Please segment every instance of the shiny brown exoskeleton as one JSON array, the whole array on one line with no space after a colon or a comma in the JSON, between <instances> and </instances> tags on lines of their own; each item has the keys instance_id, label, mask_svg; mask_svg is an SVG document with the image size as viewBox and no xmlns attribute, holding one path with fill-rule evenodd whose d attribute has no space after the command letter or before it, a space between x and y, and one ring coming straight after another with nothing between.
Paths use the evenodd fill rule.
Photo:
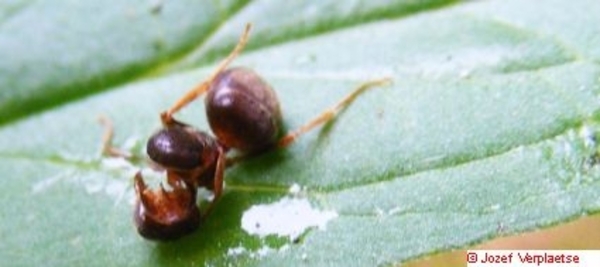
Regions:
<instances>
[{"instance_id":1,"label":"shiny brown exoskeleton","mask_svg":"<svg viewBox=\"0 0 600 267\"><path fill-rule=\"evenodd\" d=\"M245 152L259 152L272 146L280 136L281 120L281 113L278 99L275 93L269 85L252 70L244 68L231 68L220 73L211 84L206 96L206 113L211 129L221 143L228 147L235 148Z\"/></svg>"},{"instance_id":2,"label":"shiny brown exoskeleton","mask_svg":"<svg viewBox=\"0 0 600 267\"><path fill-rule=\"evenodd\" d=\"M162 186L158 191L147 188L139 172L135 178L135 188L137 196L134 213L134 218L139 234L146 238L156 240L172 240L188 234L197 229L200 223L200 213L196 199L198 187L205 187L220 195L222 184L215 183L216 180L222 181L222 177L225 165L225 155L222 145L206 133L174 120L157 132L148 140L146 149L149 158L167 171L167 184L172 188L166 191Z\"/></svg>"},{"instance_id":3,"label":"shiny brown exoskeleton","mask_svg":"<svg viewBox=\"0 0 600 267\"><path fill-rule=\"evenodd\" d=\"M200 222L200 213L196 205L196 188L192 187L178 179L174 178L173 173L167 178L167 182L172 189L168 191L162 187L158 190L149 190L143 181L140 172L134 177L134 186L138 195L135 206L134 215L134 219L139 233L147 239L166 240L176 239L192 232L197 228Z\"/></svg>"},{"instance_id":4,"label":"shiny brown exoskeleton","mask_svg":"<svg viewBox=\"0 0 600 267\"><path fill-rule=\"evenodd\" d=\"M200 212L196 202L197 187L206 187L214 192L214 197L205 214L211 209L222 193L224 171L227 159L225 155L231 148L248 155L263 152L272 148L283 148L290 144L300 135L330 120L362 92L371 87L388 83L389 79L376 80L364 83L335 105L304 125L282 137L281 130L281 111L277 97L272 88L252 70L244 68L226 68L242 49L247 41L250 25L248 25L237 46L206 80L188 92L169 109L160 115L164 127L154 134L147 143L147 152L151 160L166 170L169 190L161 188L154 190L147 188L139 172L135 178L135 187L137 195L134 218L139 233L146 238L157 240L169 240L178 238L195 230L200 224ZM173 114L206 92L207 94L205 102L208 121L216 139L206 133L174 119Z\"/></svg>"}]
</instances>

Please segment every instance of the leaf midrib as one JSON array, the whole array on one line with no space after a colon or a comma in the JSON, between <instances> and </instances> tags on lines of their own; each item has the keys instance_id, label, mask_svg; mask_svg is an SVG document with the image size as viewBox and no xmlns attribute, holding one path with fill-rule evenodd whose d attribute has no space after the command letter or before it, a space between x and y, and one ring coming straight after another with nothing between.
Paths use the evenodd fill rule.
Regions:
<instances>
[{"instance_id":1,"label":"leaf midrib","mask_svg":"<svg viewBox=\"0 0 600 267\"><path fill-rule=\"evenodd\" d=\"M364 182L343 184L337 184L332 188L307 189L307 192L312 195L319 195L335 193L346 191L394 180L404 179L408 179L412 176L425 173L457 168L467 164L472 164L508 154L512 153L516 149L520 149L537 146L543 143L550 141L571 131L580 128L585 122L593 119L593 115L574 122L562 130L555 133L527 143L521 143L487 154L481 156L476 158L468 158L457 155L458 161L454 161L450 160L443 164L410 171L400 174L392 174L379 177L376 179ZM32 156L29 152L14 153L0 153L0 159L31 161L69 167L89 171L108 171L107 168L102 167L102 158L98 158L88 161L67 159L59 155L46 156L42 157ZM239 184L228 182L228 190L237 191L250 191L287 192L288 188L283 186L263 184L249 184L241 183Z\"/></svg>"}]
</instances>

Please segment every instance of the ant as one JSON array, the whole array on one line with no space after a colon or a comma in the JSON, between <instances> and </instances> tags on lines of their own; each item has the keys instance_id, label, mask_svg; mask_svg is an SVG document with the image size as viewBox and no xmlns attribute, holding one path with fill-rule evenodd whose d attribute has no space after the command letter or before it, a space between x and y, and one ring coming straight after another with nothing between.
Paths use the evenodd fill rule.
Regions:
<instances>
[{"instance_id":1,"label":"ant","mask_svg":"<svg viewBox=\"0 0 600 267\"><path fill-rule=\"evenodd\" d=\"M333 119L339 111L345 108L360 94L370 88L390 83L389 78L364 82L335 105L297 129L286 134L281 137L282 121L281 109L275 91L260 76L250 69L239 67L226 69L232 61L246 45L251 27L248 23L237 44L230 54L221 62L207 79L190 90L171 107L159 115L164 127L151 136L147 143L147 154L152 161L167 171L167 184L172 188L168 192L162 185L156 190L149 189L138 171L134 178L134 186L137 198L134 214L134 220L140 235L148 239L161 241L176 239L193 232L199 226L201 217L206 216L222 194L224 173L225 168L240 159L225 157L228 151L235 149L243 153L242 157L258 154L274 148L286 148L301 135ZM208 121L215 138L173 118L174 114L206 92L205 104ZM213 191L214 197L202 216L196 203L196 196L198 187L205 187ZM104 145L104 152L114 155L115 151ZM109 142L110 138L104 137L104 143Z\"/></svg>"}]
</instances>

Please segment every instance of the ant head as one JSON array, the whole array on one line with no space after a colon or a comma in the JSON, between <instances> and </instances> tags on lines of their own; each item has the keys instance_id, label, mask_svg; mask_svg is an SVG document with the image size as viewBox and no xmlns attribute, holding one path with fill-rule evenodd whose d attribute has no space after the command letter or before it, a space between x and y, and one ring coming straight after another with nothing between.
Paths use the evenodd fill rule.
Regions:
<instances>
[{"instance_id":1,"label":"ant head","mask_svg":"<svg viewBox=\"0 0 600 267\"><path fill-rule=\"evenodd\" d=\"M214 138L205 133L182 123L176 122L165 127L154 134L147 142L147 153L152 160L167 169L173 169L187 171L212 163L215 159L215 152L217 149L217 144Z\"/></svg>"},{"instance_id":2,"label":"ant head","mask_svg":"<svg viewBox=\"0 0 600 267\"><path fill-rule=\"evenodd\" d=\"M182 180L174 176L169 177L168 182L171 188L167 190L161 185L160 189L153 190L148 188L144 182L140 173L137 173L134 180L137 197L137 201L135 205L134 220L139 234L148 239L157 240L171 240L179 238L192 232L198 228L200 223L200 213L196 204L196 189L187 184Z\"/></svg>"}]
</instances>

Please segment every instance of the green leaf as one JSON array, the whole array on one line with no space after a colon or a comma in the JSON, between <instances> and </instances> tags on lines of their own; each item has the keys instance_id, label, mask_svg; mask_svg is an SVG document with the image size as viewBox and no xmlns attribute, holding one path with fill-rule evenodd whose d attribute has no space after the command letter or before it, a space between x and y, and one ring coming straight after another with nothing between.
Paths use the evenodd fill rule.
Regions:
<instances>
[{"instance_id":1,"label":"green leaf","mask_svg":"<svg viewBox=\"0 0 600 267\"><path fill-rule=\"evenodd\" d=\"M270 1L208 1L194 5L177 1L93 3L12 2L0 5L0 85L0 174L2 178L0 259L15 266L158 266L251 265L370 266L395 264L426 254L458 248L508 234L514 234L567 221L600 211L600 170L597 137L600 132L598 97L600 90L600 29L598 1L512 1L448 3L439 0L416 4L410 1L289 3ZM161 125L157 115L213 69L208 63L226 54L248 21L255 25L247 52L233 63L257 70L276 90L283 108L285 128L294 129L318 114L366 80L388 76L394 79L392 87L369 89L331 123L304 135L288 149L273 151L244 162L226 171L226 193L197 232L173 243L150 243L137 235L131 219L133 192L131 177L141 167L149 180L159 180L162 174L149 171L145 160L127 161L100 156L102 128L96 122L100 114L113 119L116 130L115 144L143 159L146 139ZM290 215L308 199L313 210L300 212L301 216L327 218L289 236L265 226ZM201 100L180 112L177 117L202 129L209 129ZM259 208L295 204L259 219L264 225L244 225ZM265 238L260 231L274 233ZM300 192L288 193L300 185Z\"/></svg>"}]
</instances>

